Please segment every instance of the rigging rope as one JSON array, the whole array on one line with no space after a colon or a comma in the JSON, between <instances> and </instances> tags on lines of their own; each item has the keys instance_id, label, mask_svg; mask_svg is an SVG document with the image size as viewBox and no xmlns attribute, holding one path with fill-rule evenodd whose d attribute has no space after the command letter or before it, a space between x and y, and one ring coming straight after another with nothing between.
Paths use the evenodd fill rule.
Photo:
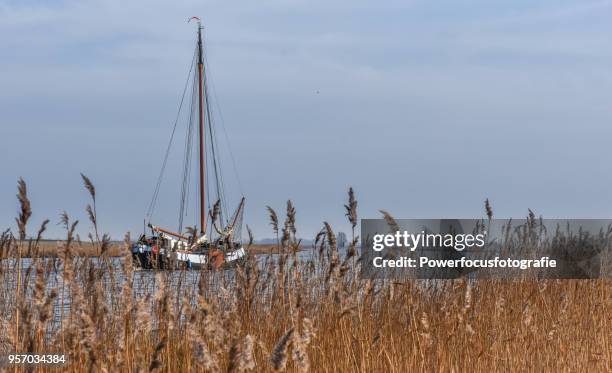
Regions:
<instances>
[{"instance_id":1,"label":"rigging rope","mask_svg":"<svg viewBox=\"0 0 612 373\"><path fill-rule=\"evenodd\" d=\"M220 161L216 153L216 147L215 145L216 141L209 102L208 97L208 91L206 83L204 86L204 95L206 102L206 115L208 119L208 129L210 140L210 146L213 165L213 169L215 174L216 189L217 199L221 201L221 206L219 220L223 223L223 216L227 216L227 204L223 193L224 187L222 178L221 173L219 169L220 165Z\"/></svg>"},{"instance_id":2,"label":"rigging rope","mask_svg":"<svg viewBox=\"0 0 612 373\"><path fill-rule=\"evenodd\" d=\"M210 85L214 99L216 113L218 113L221 124L221 129L223 130L224 136L227 146L228 152L230 156L232 163L234 174L240 190L241 196L244 196L244 191L242 185L237 168L236 162L234 157L229 139L225 125L224 117L220 108L218 96L217 97L213 76L212 72L209 76ZM206 55L204 57L207 64ZM210 64L208 68L210 72Z\"/></svg>"},{"instance_id":3,"label":"rigging rope","mask_svg":"<svg viewBox=\"0 0 612 373\"><path fill-rule=\"evenodd\" d=\"M155 209L164 172L166 167L169 154L175 133L180 116L185 96L188 86L192 72L196 55L196 51L194 51L190 67L186 81L184 87L177 114L175 120L171 135L166 151L160 172L156 184L153 195L146 213L146 217L149 221Z\"/></svg>"},{"instance_id":4,"label":"rigging rope","mask_svg":"<svg viewBox=\"0 0 612 373\"><path fill-rule=\"evenodd\" d=\"M217 144L216 125L214 125L214 117L212 107L209 103L209 91L211 90L214 97L214 104L220 119L222 128L230 157L234 173L241 195L244 196L242 184L238 173L235 159L232 151L231 146L220 107L218 98L214 87L214 83L208 62L206 53L204 57L205 64L209 73L205 75L206 79L205 92L207 103L206 107L209 120L211 142ZM230 219L225 222L226 226L236 219L236 214L239 213L240 215L236 221L235 227L233 227L235 233L234 236L241 240L244 215L244 207L240 211L236 210L232 215ZM224 194L225 188L223 173L219 171L216 179L219 192L218 197L222 202L222 209L225 213L225 217L229 217L227 211L228 205ZM215 170L222 170L222 159L215 154L215 144L211 148L213 154L213 158L217 163Z\"/></svg>"},{"instance_id":5,"label":"rigging rope","mask_svg":"<svg viewBox=\"0 0 612 373\"><path fill-rule=\"evenodd\" d=\"M196 79L194 74L193 85L191 99L191 107L185 139L185 144L182 179L180 204L179 213L179 223L178 232L181 233L183 228L183 219L186 215L186 211L185 207L188 203L190 186L190 178L192 166L193 142L194 112L196 97Z\"/></svg>"}]
</instances>

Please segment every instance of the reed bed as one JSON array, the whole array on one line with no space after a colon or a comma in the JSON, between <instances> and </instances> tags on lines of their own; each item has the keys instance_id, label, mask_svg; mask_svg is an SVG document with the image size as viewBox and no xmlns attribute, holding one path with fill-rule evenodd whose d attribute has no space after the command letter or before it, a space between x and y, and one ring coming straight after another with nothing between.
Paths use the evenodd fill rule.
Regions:
<instances>
[{"instance_id":1,"label":"reed bed","mask_svg":"<svg viewBox=\"0 0 612 373\"><path fill-rule=\"evenodd\" d=\"M27 222L31 213L25 182L19 181L20 210L15 236L7 231L0 241L0 252L15 254L27 249L33 256L25 269L18 260L0 260L0 354L11 352L64 352L68 357L64 372L137 372L244 371L337 372L474 371L612 371L611 280L444 280L433 285L425 281L361 280L359 276L357 201L351 188L345 210L353 235L347 250L338 250L333 228L325 222L308 259L299 259L295 207L288 201L284 222L273 209L269 211L280 254L231 271L161 271L150 275L154 285L142 289L132 266L127 236L120 260L109 260L109 237L94 230L88 240L100 253L100 258L76 257L72 248L82 240L73 234L78 223L64 214L61 221L66 231L66 240L53 259L41 259L36 253L47 222L29 239ZM95 187L84 177L86 186L95 205ZM97 227L95 208L88 206L89 219ZM36 367L40 371L55 371L53 367ZM493 213L487 200L487 215ZM22 366L15 371L29 370Z\"/></svg>"}]
</instances>

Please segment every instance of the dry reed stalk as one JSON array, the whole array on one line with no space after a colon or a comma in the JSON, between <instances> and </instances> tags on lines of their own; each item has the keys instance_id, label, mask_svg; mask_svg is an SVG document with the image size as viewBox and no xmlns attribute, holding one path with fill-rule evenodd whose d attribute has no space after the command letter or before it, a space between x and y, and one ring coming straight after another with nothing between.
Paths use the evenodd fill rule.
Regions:
<instances>
[{"instance_id":1,"label":"dry reed stalk","mask_svg":"<svg viewBox=\"0 0 612 373\"><path fill-rule=\"evenodd\" d=\"M339 254L338 256L336 237L332 228L330 224L324 221L324 227L329 248L329 269L327 273L326 282L335 281L339 274Z\"/></svg>"},{"instance_id":2,"label":"dry reed stalk","mask_svg":"<svg viewBox=\"0 0 612 373\"><path fill-rule=\"evenodd\" d=\"M18 192L17 197L20 204L20 212L19 216L16 220L19 232L19 238L20 244L17 248L18 252L17 262L18 260L17 273L17 279L16 296L22 307L24 302L21 297L21 259L22 243L26 237L26 231L27 223L32 213L29 200L27 196L27 189L25 181L21 178L18 182ZM16 331L14 345L17 350L20 346L20 342L19 338L20 332L20 310L18 306L15 310Z\"/></svg>"}]
</instances>

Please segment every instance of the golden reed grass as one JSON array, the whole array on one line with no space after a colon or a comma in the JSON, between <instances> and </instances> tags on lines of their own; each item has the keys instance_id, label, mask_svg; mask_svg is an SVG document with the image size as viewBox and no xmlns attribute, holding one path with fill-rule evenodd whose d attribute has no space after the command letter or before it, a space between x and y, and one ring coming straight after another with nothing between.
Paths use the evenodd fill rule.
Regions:
<instances>
[{"instance_id":1,"label":"golden reed grass","mask_svg":"<svg viewBox=\"0 0 612 373\"><path fill-rule=\"evenodd\" d=\"M1 235L0 248L0 318L0 352L66 352L69 361L62 369L69 372L139 372L244 371L337 372L472 371L611 371L612 349L612 302L610 280L461 280L444 281L442 286L429 287L418 281L362 280L357 276L360 261L357 255L357 201L351 188L345 209L353 234L348 250L339 252L332 226L325 223L309 259L297 259L296 210L289 201L284 225L272 208L268 208L277 241L278 260L253 261L233 272L167 271L139 276L132 271L129 235L125 240L120 261L108 260L109 240L98 235L94 183L83 177L93 203L86 210L95 228L89 244L96 248L102 259L73 255L84 244L74 234L77 223L63 213L60 222L66 230L66 240L51 259L38 256L45 223L35 239L27 239L27 226L31 211L25 182L20 179L18 193L21 209L17 220L18 238L7 231ZM14 258L27 251L32 260L26 269ZM389 224L395 223L390 213L382 212ZM486 213L490 220L493 212L487 200ZM39 371L55 371L50 367L38 367ZM27 371L28 367L19 367L14 371Z\"/></svg>"}]
</instances>

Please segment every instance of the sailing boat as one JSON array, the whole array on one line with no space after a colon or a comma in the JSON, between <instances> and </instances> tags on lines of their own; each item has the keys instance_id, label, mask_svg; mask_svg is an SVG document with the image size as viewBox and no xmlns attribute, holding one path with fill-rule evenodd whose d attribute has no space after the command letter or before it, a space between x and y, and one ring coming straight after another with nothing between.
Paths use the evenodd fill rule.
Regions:
<instances>
[{"instance_id":1,"label":"sailing boat","mask_svg":"<svg viewBox=\"0 0 612 373\"><path fill-rule=\"evenodd\" d=\"M225 210L225 201L220 163L218 159L208 91L202 44L202 27L200 17L191 17L188 21L197 20L197 40L195 56L189 74L170 141L149 209L147 213L148 220L152 217L176 128L188 87L191 80L191 104L185 144L178 230L174 231L154 225L149 221L147 225L151 230L151 236L142 235L136 244L132 246L133 261L137 267L144 269L161 269L176 266L186 268L219 268L244 262L247 254L240 241L245 198L242 197L234 214L228 219ZM183 222L189 197L193 135L197 118L198 168L199 231L196 227L185 229L189 232L183 232ZM208 213L209 222L207 222L207 202L212 201L207 192L209 183L213 185L216 193L216 201ZM207 177L207 168L210 168L211 177Z\"/></svg>"}]
</instances>

